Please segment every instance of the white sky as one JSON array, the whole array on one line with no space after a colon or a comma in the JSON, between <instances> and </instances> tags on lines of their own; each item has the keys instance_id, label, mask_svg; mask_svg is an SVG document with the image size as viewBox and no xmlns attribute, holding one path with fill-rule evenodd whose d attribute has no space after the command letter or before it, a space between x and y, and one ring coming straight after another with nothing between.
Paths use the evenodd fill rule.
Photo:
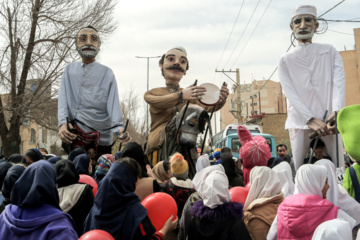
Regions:
<instances>
[{"instance_id":1,"label":"white sky","mask_svg":"<svg viewBox=\"0 0 360 240\"><path fill-rule=\"evenodd\" d=\"M316 4L318 15L320 15L340 2L340 0L297 1L279 0L248 0L244 1L240 0L187 0L183 1L147 0L120 0L115 15L119 24L116 33L104 40L99 61L113 70L117 79L119 92L122 96L132 88L141 99L147 87L147 59L137 59L135 56L157 56L161 55L174 46L182 46L187 50L190 67L189 71L179 84L183 87L188 86L198 79L198 83L211 82L220 86L223 81L227 81L230 87L231 81L221 73L215 73L215 68L227 70L239 68L241 83L250 83L252 79L260 80L268 79L276 67L280 56L285 53L290 44L290 37L291 31L289 24L293 7L302 4ZM324 34L314 36L313 41L333 44L337 50L342 51L345 45L348 50L354 49L354 43L353 28L360 27L360 23L336 23L328 22L328 31ZM360 0L347 0L325 15L324 19L337 20L360 19ZM164 81L158 66L158 59L150 59L149 66L149 89L164 86ZM243 2L243 6L226 49L225 47ZM277 71L271 79L278 82ZM261 17L268 5L269 6L260 22ZM231 78L235 79L235 74L231 74ZM253 18L249 20L254 11ZM252 32L252 37L248 40Z\"/></svg>"}]
</instances>

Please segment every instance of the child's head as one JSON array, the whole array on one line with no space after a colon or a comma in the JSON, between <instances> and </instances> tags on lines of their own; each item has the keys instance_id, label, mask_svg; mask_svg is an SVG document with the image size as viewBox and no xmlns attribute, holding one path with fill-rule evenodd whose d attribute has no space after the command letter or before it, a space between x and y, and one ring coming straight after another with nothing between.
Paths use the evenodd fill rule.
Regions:
<instances>
[{"instance_id":1,"label":"child's head","mask_svg":"<svg viewBox=\"0 0 360 240\"><path fill-rule=\"evenodd\" d=\"M188 175L188 164L186 160L184 160L183 156L179 153L174 153L170 158L170 164L172 175L178 179L179 180L186 180Z\"/></svg>"}]
</instances>

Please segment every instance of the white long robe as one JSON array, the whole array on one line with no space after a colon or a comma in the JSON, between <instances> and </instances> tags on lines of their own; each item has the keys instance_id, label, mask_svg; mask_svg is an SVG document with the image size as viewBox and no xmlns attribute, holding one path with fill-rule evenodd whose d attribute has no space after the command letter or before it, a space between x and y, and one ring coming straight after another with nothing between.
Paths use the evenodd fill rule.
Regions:
<instances>
[{"instance_id":1,"label":"white long robe","mask_svg":"<svg viewBox=\"0 0 360 240\"><path fill-rule=\"evenodd\" d=\"M287 99L287 109L288 115L284 129L289 129L290 138L295 168L298 169L303 163L305 157L309 149L310 140L307 135L311 132L306 123L312 118L322 119L326 110L328 110L326 118L334 112L343 108L345 104L345 75L341 56L333 46L328 44L311 43L300 43L297 47L282 56L279 65L279 76L280 82ZM336 157L335 136L327 136L322 138L325 143L327 152L336 165ZM343 168L344 162L342 151L342 141L339 135L339 166Z\"/></svg>"},{"instance_id":2,"label":"white long robe","mask_svg":"<svg viewBox=\"0 0 360 240\"><path fill-rule=\"evenodd\" d=\"M296 48L282 56L279 65L279 77L281 85L288 101L288 117L286 123L285 128L308 129L306 122L312 117L322 119L326 109L329 117L333 111L341 110L345 105L345 76L342 59L339 53L332 45L315 43L300 43Z\"/></svg>"}]
</instances>

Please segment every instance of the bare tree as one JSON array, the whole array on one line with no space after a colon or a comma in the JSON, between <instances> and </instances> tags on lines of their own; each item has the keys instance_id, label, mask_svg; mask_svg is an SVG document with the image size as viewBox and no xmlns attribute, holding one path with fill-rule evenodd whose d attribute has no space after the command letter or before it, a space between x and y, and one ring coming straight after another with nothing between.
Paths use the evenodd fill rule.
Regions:
<instances>
[{"instance_id":1,"label":"bare tree","mask_svg":"<svg viewBox=\"0 0 360 240\"><path fill-rule=\"evenodd\" d=\"M122 112L124 117L124 121L129 120L127 131L131 136L134 142L136 142L142 146L145 144L147 135L146 122L146 104L144 100L142 95L140 96L136 94L132 87L126 95L122 95L120 101ZM119 143L114 144L112 153L116 153L119 148Z\"/></svg>"},{"instance_id":2,"label":"bare tree","mask_svg":"<svg viewBox=\"0 0 360 240\"><path fill-rule=\"evenodd\" d=\"M0 134L4 149L5 157L18 152L21 141L19 133L22 117L28 117L29 111L32 118L39 115L32 112L43 112L47 109L46 105L52 97L56 96L60 78L66 64L78 58L77 53L71 50L74 42L74 36L80 28L91 24L98 29L102 39L115 30L116 25L112 18L114 10L118 0L8 0L0 2L0 85L3 93L8 93L0 99ZM27 79L38 79L36 87L27 85Z\"/></svg>"}]
</instances>

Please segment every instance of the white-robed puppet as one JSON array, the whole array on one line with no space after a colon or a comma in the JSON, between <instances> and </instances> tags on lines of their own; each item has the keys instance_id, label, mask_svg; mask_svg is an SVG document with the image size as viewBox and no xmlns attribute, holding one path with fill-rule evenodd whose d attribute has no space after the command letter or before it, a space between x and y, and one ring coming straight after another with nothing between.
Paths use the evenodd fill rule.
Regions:
<instances>
[{"instance_id":1,"label":"white-robed puppet","mask_svg":"<svg viewBox=\"0 0 360 240\"><path fill-rule=\"evenodd\" d=\"M315 6L304 5L294 8L290 25L299 43L297 47L282 56L279 65L279 79L288 101L287 109L288 115L285 126L289 131L290 138L295 167L297 169L301 166L308 151L311 139L307 136L314 131L319 135L325 144L327 152L336 165L336 146L335 136L329 135L333 129L328 127L323 121L324 113L328 110L327 118L334 112L339 110L344 107L345 101L345 77L342 59L339 53L332 45L326 44L312 43L312 38L319 25L317 18ZM343 154L339 154L339 167L344 166ZM342 142L339 136L339 152L342 153Z\"/></svg>"}]
</instances>

